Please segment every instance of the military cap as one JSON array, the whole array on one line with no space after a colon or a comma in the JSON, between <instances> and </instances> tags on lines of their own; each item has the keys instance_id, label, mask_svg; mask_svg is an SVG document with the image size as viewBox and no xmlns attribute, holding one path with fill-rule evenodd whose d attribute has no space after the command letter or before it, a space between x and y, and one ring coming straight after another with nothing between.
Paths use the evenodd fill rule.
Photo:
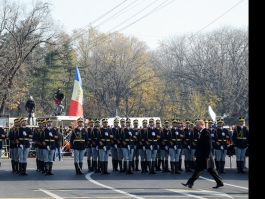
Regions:
<instances>
[{"instance_id":1,"label":"military cap","mask_svg":"<svg viewBox=\"0 0 265 199\"><path fill-rule=\"evenodd\" d=\"M169 120L165 119L164 122L164 124L169 123Z\"/></svg>"},{"instance_id":2,"label":"military cap","mask_svg":"<svg viewBox=\"0 0 265 199\"><path fill-rule=\"evenodd\" d=\"M103 118L102 121L102 123L108 123L108 119L107 118Z\"/></svg>"},{"instance_id":3,"label":"military cap","mask_svg":"<svg viewBox=\"0 0 265 199\"><path fill-rule=\"evenodd\" d=\"M207 119L202 120L206 123L209 123Z\"/></svg>"},{"instance_id":4,"label":"military cap","mask_svg":"<svg viewBox=\"0 0 265 199\"><path fill-rule=\"evenodd\" d=\"M52 122L51 118L46 118L45 121L48 122Z\"/></svg>"},{"instance_id":5,"label":"military cap","mask_svg":"<svg viewBox=\"0 0 265 199\"><path fill-rule=\"evenodd\" d=\"M244 122L245 121L244 117L239 117L238 121L240 122Z\"/></svg>"},{"instance_id":6,"label":"military cap","mask_svg":"<svg viewBox=\"0 0 265 199\"><path fill-rule=\"evenodd\" d=\"M138 119L134 119L133 122L133 124L138 124Z\"/></svg>"},{"instance_id":7,"label":"military cap","mask_svg":"<svg viewBox=\"0 0 265 199\"><path fill-rule=\"evenodd\" d=\"M14 123L19 123L20 122L20 118L16 118L15 120L14 118Z\"/></svg>"},{"instance_id":8,"label":"military cap","mask_svg":"<svg viewBox=\"0 0 265 199\"><path fill-rule=\"evenodd\" d=\"M77 122L84 122L84 121L82 117L79 117L77 120Z\"/></svg>"},{"instance_id":9,"label":"military cap","mask_svg":"<svg viewBox=\"0 0 265 199\"><path fill-rule=\"evenodd\" d=\"M125 119L123 117L120 121L120 123L126 122L125 121Z\"/></svg>"},{"instance_id":10,"label":"military cap","mask_svg":"<svg viewBox=\"0 0 265 199\"><path fill-rule=\"evenodd\" d=\"M209 119L208 122L209 123L213 124L214 123L213 120Z\"/></svg>"},{"instance_id":11,"label":"military cap","mask_svg":"<svg viewBox=\"0 0 265 199\"><path fill-rule=\"evenodd\" d=\"M100 123L100 121L97 117L94 121L94 123Z\"/></svg>"},{"instance_id":12,"label":"military cap","mask_svg":"<svg viewBox=\"0 0 265 199\"><path fill-rule=\"evenodd\" d=\"M172 121L172 123L178 123L178 120L175 118L173 118Z\"/></svg>"},{"instance_id":13,"label":"military cap","mask_svg":"<svg viewBox=\"0 0 265 199\"><path fill-rule=\"evenodd\" d=\"M92 119L88 120L91 122L89 123L94 123L94 120Z\"/></svg>"},{"instance_id":14,"label":"military cap","mask_svg":"<svg viewBox=\"0 0 265 199\"><path fill-rule=\"evenodd\" d=\"M225 122L221 119L219 119L218 118L217 123L223 123Z\"/></svg>"},{"instance_id":15,"label":"military cap","mask_svg":"<svg viewBox=\"0 0 265 199\"><path fill-rule=\"evenodd\" d=\"M27 120L26 118L22 117L20 118L20 122L23 122Z\"/></svg>"},{"instance_id":16,"label":"military cap","mask_svg":"<svg viewBox=\"0 0 265 199\"><path fill-rule=\"evenodd\" d=\"M186 124L190 124L192 122L188 119L186 119L185 122Z\"/></svg>"},{"instance_id":17,"label":"military cap","mask_svg":"<svg viewBox=\"0 0 265 199\"><path fill-rule=\"evenodd\" d=\"M117 118L115 118L114 121L114 123L119 123L119 119Z\"/></svg>"},{"instance_id":18,"label":"military cap","mask_svg":"<svg viewBox=\"0 0 265 199\"><path fill-rule=\"evenodd\" d=\"M142 124L147 124L147 120L145 118L142 122Z\"/></svg>"},{"instance_id":19,"label":"military cap","mask_svg":"<svg viewBox=\"0 0 265 199\"><path fill-rule=\"evenodd\" d=\"M130 117L129 119L128 117L126 120L126 123L130 123L131 121Z\"/></svg>"},{"instance_id":20,"label":"military cap","mask_svg":"<svg viewBox=\"0 0 265 199\"><path fill-rule=\"evenodd\" d=\"M154 120L155 119L151 118L149 119L149 123L154 122Z\"/></svg>"},{"instance_id":21,"label":"military cap","mask_svg":"<svg viewBox=\"0 0 265 199\"><path fill-rule=\"evenodd\" d=\"M39 119L37 120L38 124L42 124L43 123L43 119Z\"/></svg>"},{"instance_id":22,"label":"military cap","mask_svg":"<svg viewBox=\"0 0 265 199\"><path fill-rule=\"evenodd\" d=\"M160 124L161 122L158 118L156 121L156 124Z\"/></svg>"}]
</instances>

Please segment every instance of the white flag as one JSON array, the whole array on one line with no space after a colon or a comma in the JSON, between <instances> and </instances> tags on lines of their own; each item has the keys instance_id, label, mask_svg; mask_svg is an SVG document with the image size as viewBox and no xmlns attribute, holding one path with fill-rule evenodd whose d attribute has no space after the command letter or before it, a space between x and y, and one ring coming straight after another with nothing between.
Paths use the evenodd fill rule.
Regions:
<instances>
[{"instance_id":1,"label":"white flag","mask_svg":"<svg viewBox=\"0 0 265 199\"><path fill-rule=\"evenodd\" d=\"M211 118L215 123L216 120L216 115L214 111L212 109L210 105L208 107L208 112Z\"/></svg>"}]
</instances>

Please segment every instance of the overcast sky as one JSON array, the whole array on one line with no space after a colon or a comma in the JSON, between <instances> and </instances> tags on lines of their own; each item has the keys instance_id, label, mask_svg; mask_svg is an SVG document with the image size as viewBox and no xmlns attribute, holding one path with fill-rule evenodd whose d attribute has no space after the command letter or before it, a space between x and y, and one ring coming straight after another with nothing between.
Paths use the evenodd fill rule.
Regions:
<instances>
[{"instance_id":1,"label":"overcast sky","mask_svg":"<svg viewBox=\"0 0 265 199\"><path fill-rule=\"evenodd\" d=\"M185 34L193 34L206 32L226 26L238 28L248 28L249 6L247 0L47 0L53 4L52 11L53 18L58 22L64 26L65 30L69 33L76 28L88 27L89 24L97 28L102 32L106 33L117 32L123 33L127 36L134 36L145 42L151 49L155 49L158 45L159 41L169 39L174 36Z\"/></svg>"}]
</instances>

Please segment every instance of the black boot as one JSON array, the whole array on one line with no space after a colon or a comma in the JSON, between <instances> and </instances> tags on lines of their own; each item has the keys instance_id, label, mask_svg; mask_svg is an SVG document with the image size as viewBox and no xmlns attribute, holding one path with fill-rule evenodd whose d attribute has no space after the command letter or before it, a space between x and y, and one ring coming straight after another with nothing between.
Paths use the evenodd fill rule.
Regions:
<instances>
[{"instance_id":1,"label":"black boot","mask_svg":"<svg viewBox=\"0 0 265 199\"><path fill-rule=\"evenodd\" d=\"M245 161L240 161L240 173L246 173L244 170L245 165Z\"/></svg>"},{"instance_id":2,"label":"black boot","mask_svg":"<svg viewBox=\"0 0 265 199\"><path fill-rule=\"evenodd\" d=\"M16 173L15 165L15 161L13 160L11 160L12 172L12 173Z\"/></svg>"},{"instance_id":3,"label":"black boot","mask_svg":"<svg viewBox=\"0 0 265 199\"><path fill-rule=\"evenodd\" d=\"M101 169L100 160L97 161L98 165L98 166L97 170L99 174L101 171Z\"/></svg>"},{"instance_id":4,"label":"black boot","mask_svg":"<svg viewBox=\"0 0 265 199\"><path fill-rule=\"evenodd\" d=\"M118 160L119 168L119 173L123 173L124 171L122 165L122 160Z\"/></svg>"},{"instance_id":5,"label":"black boot","mask_svg":"<svg viewBox=\"0 0 265 199\"><path fill-rule=\"evenodd\" d=\"M181 169L182 165L182 158L179 158L178 170L181 171L183 171L182 167Z\"/></svg>"},{"instance_id":6,"label":"black boot","mask_svg":"<svg viewBox=\"0 0 265 199\"><path fill-rule=\"evenodd\" d=\"M108 161L104 161L104 174L110 174L108 171Z\"/></svg>"},{"instance_id":7,"label":"black boot","mask_svg":"<svg viewBox=\"0 0 265 199\"><path fill-rule=\"evenodd\" d=\"M179 166L179 162L175 162L175 172L173 173L178 174L180 174L179 170L178 172Z\"/></svg>"},{"instance_id":8,"label":"black boot","mask_svg":"<svg viewBox=\"0 0 265 199\"><path fill-rule=\"evenodd\" d=\"M162 171L163 173L166 172L165 169L165 161L163 160L161 160L162 167Z\"/></svg>"},{"instance_id":9,"label":"black boot","mask_svg":"<svg viewBox=\"0 0 265 199\"><path fill-rule=\"evenodd\" d=\"M135 169L135 164L134 160L132 160L131 165L131 170L134 171Z\"/></svg>"},{"instance_id":10,"label":"black boot","mask_svg":"<svg viewBox=\"0 0 265 199\"><path fill-rule=\"evenodd\" d=\"M241 168L240 161L236 161L237 167L237 173L241 173Z\"/></svg>"},{"instance_id":11,"label":"black boot","mask_svg":"<svg viewBox=\"0 0 265 199\"><path fill-rule=\"evenodd\" d=\"M220 161L220 173L224 174L225 172L224 171L225 161Z\"/></svg>"},{"instance_id":12,"label":"black boot","mask_svg":"<svg viewBox=\"0 0 265 199\"><path fill-rule=\"evenodd\" d=\"M175 164L175 162L172 162L170 161L171 170L171 174L174 174L175 168L174 170Z\"/></svg>"},{"instance_id":13,"label":"black boot","mask_svg":"<svg viewBox=\"0 0 265 199\"><path fill-rule=\"evenodd\" d=\"M53 162L49 162L49 166L48 175L54 175L52 172Z\"/></svg>"},{"instance_id":14,"label":"black boot","mask_svg":"<svg viewBox=\"0 0 265 199\"><path fill-rule=\"evenodd\" d=\"M127 174L128 173L127 168L127 160L124 160L124 165L123 163L124 167L124 172Z\"/></svg>"},{"instance_id":15,"label":"black boot","mask_svg":"<svg viewBox=\"0 0 265 199\"><path fill-rule=\"evenodd\" d=\"M49 162L45 162L45 170L44 174L47 175L49 175Z\"/></svg>"},{"instance_id":16,"label":"black boot","mask_svg":"<svg viewBox=\"0 0 265 199\"><path fill-rule=\"evenodd\" d=\"M81 174L83 174L82 169L83 162L79 162L79 174L83 175Z\"/></svg>"},{"instance_id":17,"label":"black boot","mask_svg":"<svg viewBox=\"0 0 265 199\"><path fill-rule=\"evenodd\" d=\"M106 174L104 173L105 169L105 165L103 161L100 161L101 175Z\"/></svg>"},{"instance_id":18,"label":"black boot","mask_svg":"<svg viewBox=\"0 0 265 199\"><path fill-rule=\"evenodd\" d=\"M90 172L93 172L94 170L94 165L93 160L89 160L91 167L89 169Z\"/></svg>"},{"instance_id":19,"label":"black boot","mask_svg":"<svg viewBox=\"0 0 265 199\"><path fill-rule=\"evenodd\" d=\"M88 172L90 172L91 168L91 163L89 159L87 160Z\"/></svg>"},{"instance_id":20,"label":"black boot","mask_svg":"<svg viewBox=\"0 0 265 199\"><path fill-rule=\"evenodd\" d=\"M37 168L36 170L38 173L39 169L39 161L36 157L36 166Z\"/></svg>"},{"instance_id":21,"label":"black boot","mask_svg":"<svg viewBox=\"0 0 265 199\"><path fill-rule=\"evenodd\" d=\"M19 170L18 171L19 175L22 175L23 171L23 163L20 163L19 161Z\"/></svg>"},{"instance_id":22,"label":"black boot","mask_svg":"<svg viewBox=\"0 0 265 199\"><path fill-rule=\"evenodd\" d=\"M112 159L112 168L113 168L112 172L115 172L115 161L116 160Z\"/></svg>"},{"instance_id":23,"label":"black boot","mask_svg":"<svg viewBox=\"0 0 265 199\"><path fill-rule=\"evenodd\" d=\"M165 160L165 172L171 172L171 170L169 170L169 163L168 165L169 161L167 160Z\"/></svg>"},{"instance_id":24,"label":"black boot","mask_svg":"<svg viewBox=\"0 0 265 199\"><path fill-rule=\"evenodd\" d=\"M156 171L162 171L160 167L161 165L161 161L162 163L161 159L158 159L157 164Z\"/></svg>"},{"instance_id":25,"label":"black boot","mask_svg":"<svg viewBox=\"0 0 265 199\"><path fill-rule=\"evenodd\" d=\"M141 173L145 173L145 164L144 166L145 162L143 161L140 162L141 166Z\"/></svg>"},{"instance_id":26,"label":"black boot","mask_svg":"<svg viewBox=\"0 0 265 199\"><path fill-rule=\"evenodd\" d=\"M156 162L151 162L151 174L156 174L155 170ZM150 172L149 171L149 173L150 173Z\"/></svg>"},{"instance_id":27,"label":"black boot","mask_svg":"<svg viewBox=\"0 0 265 199\"><path fill-rule=\"evenodd\" d=\"M135 171L141 171L139 168L139 160L135 160Z\"/></svg>"},{"instance_id":28,"label":"black boot","mask_svg":"<svg viewBox=\"0 0 265 199\"><path fill-rule=\"evenodd\" d=\"M216 170L219 172L219 168L220 170L219 164L216 158L215 159Z\"/></svg>"},{"instance_id":29,"label":"black boot","mask_svg":"<svg viewBox=\"0 0 265 199\"><path fill-rule=\"evenodd\" d=\"M45 162L43 161L41 161L41 168L42 166L41 172L44 173L45 173Z\"/></svg>"},{"instance_id":30,"label":"black boot","mask_svg":"<svg viewBox=\"0 0 265 199\"><path fill-rule=\"evenodd\" d=\"M92 164L93 162L94 173L98 173L97 170L97 161L93 161Z\"/></svg>"},{"instance_id":31,"label":"black boot","mask_svg":"<svg viewBox=\"0 0 265 199\"><path fill-rule=\"evenodd\" d=\"M15 170L16 172L14 173L18 174L19 172L19 162L15 161Z\"/></svg>"},{"instance_id":32,"label":"black boot","mask_svg":"<svg viewBox=\"0 0 265 199\"><path fill-rule=\"evenodd\" d=\"M75 162L74 164L75 166L76 175L79 175L79 168L78 163Z\"/></svg>"},{"instance_id":33,"label":"black boot","mask_svg":"<svg viewBox=\"0 0 265 199\"><path fill-rule=\"evenodd\" d=\"M22 163L23 170L22 175L28 175L26 172L27 164L28 163Z\"/></svg>"},{"instance_id":34,"label":"black boot","mask_svg":"<svg viewBox=\"0 0 265 199\"><path fill-rule=\"evenodd\" d=\"M115 163L114 171L116 171L114 172L119 171L118 168L118 160L114 160L114 165Z\"/></svg>"},{"instance_id":35,"label":"black boot","mask_svg":"<svg viewBox=\"0 0 265 199\"><path fill-rule=\"evenodd\" d=\"M132 171L132 162L134 161L129 161L129 166L127 174L133 174Z\"/></svg>"}]
</instances>

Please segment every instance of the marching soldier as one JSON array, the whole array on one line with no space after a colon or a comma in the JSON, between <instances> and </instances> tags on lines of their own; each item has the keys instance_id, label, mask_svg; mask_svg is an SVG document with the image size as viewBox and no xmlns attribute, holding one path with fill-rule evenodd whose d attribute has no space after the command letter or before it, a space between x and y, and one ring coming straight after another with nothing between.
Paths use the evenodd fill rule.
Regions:
<instances>
[{"instance_id":1,"label":"marching soldier","mask_svg":"<svg viewBox=\"0 0 265 199\"><path fill-rule=\"evenodd\" d=\"M183 146L184 158L185 156L184 164L186 173L187 172L192 172L191 167L192 162L193 158L192 153L191 144L193 140L193 137L190 126L191 121L187 119L186 122L184 130Z\"/></svg>"},{"instance_id":2,"label":"marching soldier","mask_svg":"<svg viewBox=\"0 0 265 199\"><path fill-rule=\"evenodd\" d=\"M220 120L217 120L216 139L215 137L216 143L215 141L216 145L215 154L217 163L219 166L219 173L225 173L224 170L225 164L225 160L227 152L227 140L229 140L229 136L228 131L227 129L223 128L224 122L222 119L218 119Z\"/></svg>"},{"instance_id":3,"label":"marching soldier","mask_svg":"<svg viewBox=\"0 0 265 199\"><path fill-rule=\"evenodd\" d=\"M191 122L191 130L193 137L192 145L191 145L193 157L195 152L196 150L197 144L199 137L199 130L195 127L197 126L195 126L198 120L201 120L199 119L195 119L194 123ZM195 169L196 160L195 162L194 159L195 158L193 158L192 162L191 169Z\"/></svg>"},{"instance_id":4,"label":"marching soldier","mask_svg":"<svg viewBox=\"0 0 265 199\"><path fill-rule=\"evenodd\" d=\"M94 125L94 121L95 120L91 119L86 130L87 132L88 138L87 147L86 145L87 158L88 172L92 172L94 168L93 167L93 163L92 148L92 130Z\"/></svg>"},{"instance_id":5,"label":"marching soldier","mask_svg":"<svg viewBox=\"0 0 265 199\"><path fill-rule=\"evenodd\" d=\"M41 121L46 124L46 128L44 130L41 135L40 140L43 146L43 150L44 168L44 174L47 175L54 175L52 172L53 162L53 158L55 147L56 149L55 143L55 139L58 139L57 130L56 132L55 128L52 128L52 120L49 118L44 119L46 120Z\"/></svg>"},{"instance_id":6,"label":"marching soldier","mask_svg":"<svg viewBox=\"0 0 265 199\"><path fill-rule=\"evenodd\" d=\"M118 132L117 143L117 153L118 157L119 169L120 170L119 173L121 173L125 172L123 164L122 165L123 161L124 157L123 158L122 142L121 137L122 139L122 132L124 131L125 125L125 119L122 118L120 121L120 127Z\"/></svg>"},{"instance_id":7,"label":"marching soldier","mask_svg":"<svg viewBox=\"0 0 265 199\"><path fill-rule=\"evenodd\" d=\"M113 136L110 128L108 128L108 119L106 118L102 120L103 126L104 127L100 128L100 132L98 134L98 138L99 142L98 143L99 155L101 171L101 175L104 174L111 174L107 172L108 166L108 159L110 151L110 138L113 138Z\"/></svg>"},{"instance_id":8,"label":"marching soldier","mask_svg":"<svg viewBox=\"0 0 265 199\"><path fill-rule=\"evenodd\" d=\"M208 120L208 129L212 138L212 152L214 159L216 167L216 170L219 171L219 164L217 164L216 154L215 152L216 148L218 148L216 144L217 135L216 134L216 128L213 128L213 124L214 124L213 120Z\"/></svg>"},{"instance_id":9,"label":"marching soldier","mask_svg":"<svg viewBox=\"0 0 265 199\"><path fill-rule=\"evenodd\" d=\"M180 136L180 140L181 146L180 144L181 150L179 156L179 160L178 169L179 171L183 171L182 167L181 169L182 165L182 157L183 153L182 148L182 143L183 137ZM183 132L184 127L182 121L178 120L177 126L178 128L179 134L184 136L184 130Z\"/></svg>"},{"instance_id":10,"label":"marching soldier","mask_svg":"<svg viewBox=\"0 0 265 199\"><path fill-rule=\"evenodd\" d=\"M232 137L232 143L235 147L234 146L236 156L237 168L238 173L246 173L244 170L245 160L246 152L248 148L249 140L249 130L248 126L245 125L245 121L244 117L240 117L238 120L238 124L234 129L234 131Z\"/></svg>"},{"instance_id":11,"label":"marching soldier","mask_svg":"<svg viewBox=\"0 0 265 199\"><path fill-rule=\"evenodd\" d=\"M146 135L145 138L145 142L146 154L147 164L149 168L149 174L156 174L156 172L154 170L155 166L155 162L157 153L157 141L160 137L161 136L157 133L159 132L155 130L154 123L154 119L152 118L150 119L149 120L149 126L147 129Z\"/></svg>"},{"instance_id":12,"label":"marching soldier","mask_svg":"<svg viewBox=\"0 0 265 199\"><path fill-rule=\"evenodd\" d=\"M91 140L92 142L92 153L93 159L92 166L94 169L94 173L100 173L100 165L98 146L98 135L100 131L100 121L99 119L95 119L94 122L94 128L92 130Z\"/></svg>"},{"instance_id":13,"label":"marching soldier","mask_svg":"<svg viewBox=\"0 0 265 199\"><path fill-rule=\"evenodd\" d=\"M10 130L8 136L10 143L10 154L12 169L12 173L20 174L19 173L19 160L18 147L18 143L17 138L19 133L19 129L21 125L20 120L20 118L16 118L14 121L14 125Z\"/></svg>"},{"instance_id":14,"label":"marching soldier","mask_svg":"<svg viewBox=\"0 0 265 199\"><path fill-rule=\"evenodd\" d=\"M22 175L29 175L26 173L27 163L27 159L29 151L30 144L29 139L32 139L33 136L31 128L27 127L26 128L27 121L26 123L27 119L25 118L20 118L21 126L19 129L19 133L17 139L16 137L19 148L18 149L20 170L19 174Z\"/></svg>"},{"instance_id":15,"label":"marching soldier","mask_svg":"<svg viewBox=\"0 0 265 199\"><path fill-rule=\"evenodd\" d=\"M164 126L162 130L160 140L161 140L160 143L161 160L162 164L162 172L170 172L169 168L168 167L169 148L168 147L169 145L168 140L168 136L170 132L169 122L166 118L166 120L164 120Z\"/></svg>"},{"instance_id":16,"label":"marching soldier","mask_svg":"<svg viewBox=\"0 0 265 199\"><path fill-rule=\"evenodd\" d=\"M131 125L131 121L128 117L128 119L126 119L126 127L122 129L120 136L121 136L122 148L124 160L124 168L125 174L133 174L132 171L132 164L134 149L134 141L133 139L137 138L136 137L133 130L132 129L130 125Z\"/></svg>"},{"instance_id":17,"label":"marching soldier","mask_svg":"<svg viewBox=\"0 0 265 199\"><path fill-rule=\"evenodd\" d=\"M133 121L133 129L132 129L134 133L132 133L136 136L134 140L133 138L134 148L133 158L132 165L133 171L140 171L139 166L139 159L140 155L139 152L139 148L137 138L140 129L138 127L138 121L139 120L135 119Z\"/></svg>"},{"instance_id":18,"label":"marching soldier","mask_svg":"<svg viewBox=\"0 0 265 199\"><path fill-rule=\"evenodd\" d=\"M179 166L179 157L181 152L182 144L183 133L179 131L178 124L179 120L177 119L173 119L172 122L172 127L170 132L168 136L169 144L169 150L171 169L171 174L180 174L179 170L178 172Z\"/></svg>"},{"instance_id":19,"label":"marching soldier","mask_svg":"<svg viewBox=\"0 0 265 199\"><path fill-rule=\"evenodd\" d=\"M39 172L40 170L40 152L39 147L40 149L40 143L38 139L39 139L41 127L42 127L42 120L38 119L38 128L35 128L33 131L33 139L32 139L34 143L34 145L36 156L35 155L36 159L36 167L37 167L36 171Z\"/></svg>"},{"instance_id":20,"label":"marching soldier","mask_svg":"<svg viewBox=\"0 0 265 199\"><path fill-rule=\"evenodd\" d=\"M161 139L160 141L162 129L161 125L161 121L158 119L157 118L156 123L155 129L160 137L157 141L157 154L155 168L156 166L156 171L162 171L161 168L161 149L160 151Z\"/></svg>"},{"instance_id":21,"label":"marching soldier","mask_svg":"<svg viewBox=\"0 0 265 199\"><path fill-rule=\"evenodd\" d=\"M119 128L119 122L118 118L115 118L114 121L113 125L112 132L113 137L111 139L110 137L111 143L111 148L110 146L112 159L113 172L119 171L118 170L118 144L117 142L118 138L119 134L118 136Z\"/></svg>"},{"instance_id":22,"label":"marching soldier","mask_svg":"<svg viewBox=\"0 0 265 199\"><path fill-rule=\"evenodd\" d=\"M139 154L141 158L141 171L142 169L141 173L146 173L147 171L147 161L145 143L145 139L147 131L147 121L145 118L142 122L142 126L143 125L139 132L139 134L137 136L137 142L139 150Z\"/></svg>"},{"instance_id":23,"label":"marching soldier","mask_svg":"<svg viewBox=\"0 0 265 199\"><path fill-rule=\"evenodd\" d=\"M83 161L86 148L88 141L88 137L83 125L84 125L83 120L81 117L77 119L78 125L73 131L72 135L71 133L70 143L71 149L74 150L74 163L77 176L78 175L80 174L80 175L84 174L82 172Z\"/></svg>"}]
</instances>

